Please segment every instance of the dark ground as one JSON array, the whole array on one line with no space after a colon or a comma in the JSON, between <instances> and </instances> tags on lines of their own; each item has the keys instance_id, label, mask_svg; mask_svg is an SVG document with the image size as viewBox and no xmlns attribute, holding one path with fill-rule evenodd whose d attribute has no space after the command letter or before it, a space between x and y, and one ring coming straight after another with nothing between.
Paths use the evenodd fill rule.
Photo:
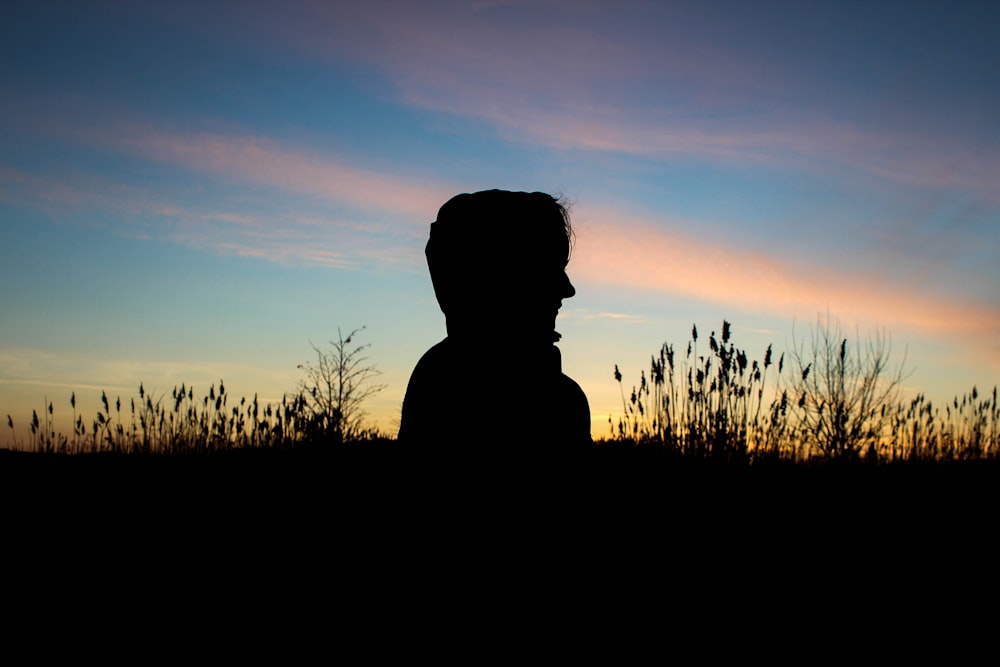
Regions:
<instances>
[{"instance_id":1,"label":"dark ground","mask_svg":"<svg viewBox=\"0 0 1000 667\"><path fill-rule=\"evenodd\" d=\"M377 444L294 450L236 450L209 454L163 455L58 455L0 451L0 490L6 508L61 507L66 512L174 511L265 506L305 513L330 510L433 507L456 512L485 507L500 511L563 503L570 513L573 508L657 515L665 520L678 515L716 514L758 521L851 516L869 522L904 520L908 517L980 517L1000 510L1000 461L904 462L882 465L823 463L809 465L778 462L751 466L690 460L667 455L660 450L619 450L601 448L584 453L558 457L492 456L471 457L429 456L400 449L392 442Z\"/></svg>"},{"instance_id":2,"label":"dark ground","mask_svg":"<svg viewBox=\"0 0 1000 667\"><path fill-rule=\"evenodd\" d=\"M782 646L803 631L826 650L836 650L841 638L891 623L938 634L945 621L981 617L980 601L995 598L1000 467L996 461L876 466L734 466L679 460L649 452L611 450L555 459L429 457L378 446L305 451L242 451L173 457L93 455L63 456L0 452L3 569L8 606L34 610L47 622L87 619L95 600L161 636L212 630L227 618L245 615L264 620L263 637L278 618L323 622L313 638L326 637L346 617L354 627L379 627L392 619L424 623L440 635L422 631L414 641L455 648L454 634L492 632L488 643L539 633L551 637L554 615L571 614L594 629L574 642L599 640L609 623L619 623L661 646L686 639L675 631L679 622L719 641L749 626L757 643L773 636Z\"/></svg>"}]
</instances>

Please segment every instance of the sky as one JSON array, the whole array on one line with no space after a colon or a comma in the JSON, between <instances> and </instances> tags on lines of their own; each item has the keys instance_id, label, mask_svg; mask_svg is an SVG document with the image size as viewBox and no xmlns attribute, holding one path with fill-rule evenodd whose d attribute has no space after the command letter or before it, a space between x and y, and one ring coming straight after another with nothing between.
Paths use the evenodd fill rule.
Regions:
<instances>
[{"instance_id":1,"label":"sky","mask_svg":"<svg viewBox=\"0 0 1000 667\"><path fill-rule=\"evenodd\" d=\"M705 334L731 321L734 343L756 359L790 349L827 316L856 340L882 329L892 337L892 359L908 369L904 389L940 401L1000 382L1000 7L996 2L622 1L228 2L68 2L4 0L0 15L0 416L11 415L17 438L26 440L31 413L53 402L57 426L69 433L71 392L84 415L96 415L102 390L125 401L143 387L161 397L183 382L201 396L222 379L231 395L278 402L304 378L299 368L341 332L366 327L357 338L386 387L366 405L372 425L394 433L409 373L423 352L446 335L422 254L437 209L456 193L495 188L556 193L569 201L576 241L567 271L577 290L558 316L564 369L590 397L594 437L608 435L608 417L622 411L615 364L631 386L664 342L685 348L694 324ZM498 415L515 433L524 415L545 408L527 389Z\"/></svg>"}]
</instances>

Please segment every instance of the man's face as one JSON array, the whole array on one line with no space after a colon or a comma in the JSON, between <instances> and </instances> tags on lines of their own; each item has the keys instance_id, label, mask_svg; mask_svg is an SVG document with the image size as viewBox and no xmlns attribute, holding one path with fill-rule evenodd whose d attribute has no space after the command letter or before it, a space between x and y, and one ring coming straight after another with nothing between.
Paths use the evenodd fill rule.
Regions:
<instances>
[{"instance_id":1,"label":"man's face","mask_svg":"<svg viewBox=\"0 0 1000 667\"><path fill-rule=\"evenodd\" d=\"M429 261L433 260L435 288L439 301L449 320L449 331L473 331L479 336L505 339L531 345L558 341L560 337L555 331L556 318L564 300L576 293L566 271L570 248L564 222L559 215L550 220L537 220L512 230L499 228L487 229L484 238L471 237L462 249L453 239L450 245L434 246L443 250L440 254L428 255Z\"/></svg>"},{"instance_id":2,"label":"man's face","mask_svg":"<svg viewBox=\"0 0 1000 667\"><path fill-rule=\"evenodd\" d=\"M575 296L575 289L570 280L566 271L566 263L559 264L533 268L528 266L512 266L511 281L497 285L499 294L497 301L502 303L500 312L510 320L510 324L515 330L531 339L543 339L547 342L556 342L560 337L555 331L556 319L564 300Z\"/></svg>"}]
</instances>

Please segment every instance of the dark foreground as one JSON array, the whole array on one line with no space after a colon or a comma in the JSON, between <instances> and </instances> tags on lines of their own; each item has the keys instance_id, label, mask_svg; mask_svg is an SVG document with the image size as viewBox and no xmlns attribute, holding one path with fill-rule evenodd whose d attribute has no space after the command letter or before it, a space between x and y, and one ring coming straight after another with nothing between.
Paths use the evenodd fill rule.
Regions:
<instances>
[{"instance_id":1,"label":"dark foreground","mask_svg":"<svg viewBox=\"0 0 1000 667\"><path fill-rule=\"evenodd\" d=\"M972 600L987 594L997 557L995 539L1000 468L996 461L876 466L723 465L677 459L653 452L604 450L553 458L423 456L389 445L294 451L240 451L188 456L59 456L0 452L0 498L3 520L3 560L9 586L20 586L16 604L41 604L46 614L68 602L103 600L123 611L180 609L184 626L213 627L222 615L246 613L255 618L347 618L357 625L377 627L393 618L430 623L452 641L456 633L473 637L491 627L504 637L549 631L554 615L574 614L588 622L625 621L632 633L642 623L659 638L665 625L648 626L666 612L721 637L756 623L758 636L780 621L782 643L789 632L819 632L826 647L830 622L852 626L869 615L881 624L933 617L936 632L945 618L971 618ZM421 632L417 641L435 643L438 635ZM493 614L504 622L482 623Z\"/></svg>"},{"instance_id":2,"label":"dark foreground","mask_svg":"<svg viewBox=\"0 0 1000 667\"><path fill-rule=\"evenodd\" d=\"M511 510L541 505L563 505L569 514L575 509L614 510L656 514L665 522L678 515L709 514L760 521L841 514L890 522L908 517L975 516L1000 509L1000 461L908 462L885 464L819 462L810 465L781 462L746 465L686 459L657 450L598 448L562 456L495 455L491 456L437 455L402 449L391 441L370 444L293 450L241 450L171 456L98 454L64 455L0 451L0 489L7 509L53 509L99 515L117 512L186 511L250 511L254 508L280 508L297 514L433 507L446 511Z\"/></svg>"}]
</instances>

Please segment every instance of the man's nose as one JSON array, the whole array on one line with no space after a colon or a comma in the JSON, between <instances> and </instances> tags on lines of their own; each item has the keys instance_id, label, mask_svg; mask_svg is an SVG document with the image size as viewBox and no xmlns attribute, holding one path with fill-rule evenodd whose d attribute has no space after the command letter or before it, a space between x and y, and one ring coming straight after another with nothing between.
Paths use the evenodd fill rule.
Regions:
<instances>
[{"instance_id":1,"label":"man's nose","mask_svg":"<svg viewBox=\"0 0 1000 667\"><path fill-rule=\"evenodd\" d=\"M563 276L563 294L562 298L570 298L574 296L576 292L575 288L572 284L567 274L564 271Z\"/></svg>"}]
</instances>

